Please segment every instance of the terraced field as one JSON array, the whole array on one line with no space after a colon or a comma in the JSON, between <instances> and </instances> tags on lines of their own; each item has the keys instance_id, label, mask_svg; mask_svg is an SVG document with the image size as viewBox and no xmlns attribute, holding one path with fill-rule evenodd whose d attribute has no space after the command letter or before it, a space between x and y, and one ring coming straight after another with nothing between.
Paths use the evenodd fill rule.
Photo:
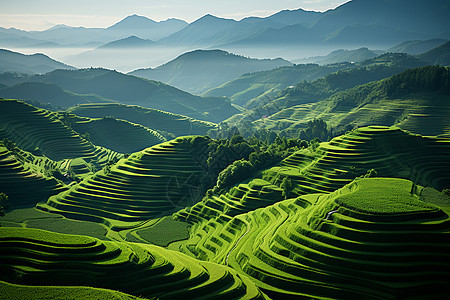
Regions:
<instances>
[{"instance_id":1,"label":"terraced field","mask_svg":"<svg viewBox=\"0 0 450 300\"><path fill-rule=\"evenodd\" d=\"M292 180L294 187L292 193L299 195L310 193L332 192L350 182L357 176L364 175L371 169L375 169L379 176L404 178L412 180L420 185L433 187L439 190L449 187L450 179L450 141L444 138L430 137L424 137L410 134L395 127L371 126L357 129L351 132L333 139L329 142L321 143L315 152L308 150L301 150L283 160L280 166L264 171L263 179L279 186L283 178L288 177Z\"/></svg>"},{"instance_id":2,"label":"terraced field","mask_svg":"<svg viewBox=\"0 0 450 300\"><path fill-rule=\"evenodd\" d=\"M366 178L357 180L330 194L310 194L287 200L227 220L222 218L201 221L195 225L189 241L174 243L170 248L179 250L197 258L227 265L241 273L251 277L258 287L270 297L278 299L300 298L349 299L446 299L450 282L450 217L438 207L421 201L419 197L422 188L405 179L381 178Z\"/></svg>"},{"instance_id":3,"label":"terraced field","mask_svg":"<svg viewBox=\"0 0 450 300\"><path fill-rule=\"evenodd\" d=\"M204 220L208 220L214 217L219 217L226 219L230 219L236 215L248 212L257 208L268 206L284 199L282 189L262 179L254 179L247 184L240 184L234 187L228 192L219 196L206 197L200 202L191 207L186 208L179 211L174 215L176 219L191 223L195 223Z\"/></svg>"},{"instance_id":4,"label":"terraced field","mask_svg":"<svg viewBox=\"0 0 450 300\"><path fill-rule=\"evenodd\" d=\"M293 106L282 110L268 117L257 120L255 124L268 128L284 128L286 132L295 137L299 130L307 127L307 122L316 119L322 119L337 132L344 132L350 128L367 126L374 124L386 126L397 126L413 133L427 136L446 135L450 135L450 124L448 116L450 112L450 96L430 93L423 93L401 98L383 96L379 99L370 99L370 93L365 104L349 98L342 100L340 94L318 102ZM361 87L371 88L370 83ZM330 105L334 100L336 105ZM229 121L234 121L232 116Z\"/></svg>"},{"instance_id":5,"label":"terraced field","mask_svg":"<svg viewBox=\"0 0 450 300\"><path fill-rule=\"evenodd\" d=\"M162 135L155 131L138 124L132 123L128 121L111 118L91 119L89 118L77 117L72 127L76 131L81 134L89 133L89 140L96 145L121 153L131 153L139 151L149 147L167 141Z\"/></svg>"},{"instance_id":6,"label":"terraced field","mask_svg":"<svg viewBox=\"0 0 450 300\"><path fill-rule=\"evenodd\" d=\"M0 288L2 292L2 297L12 300L27 299L63 299L67 300L90 299L95 299L99 300L103 299L108 300L145 300L142 298L133 296L112 290L88 287L68 287L46 286L32 286L12 284L6 282L0 281Z\"/></svg>"},{"instance_id":7,"label":"terraced field","mask_svg":"<svg viewBox=\"0 0 450 300\"><path fill-rule=\"evenodd\" d=\"M450 187L450 140L443 138L414 136L396 127L371 126L357 129L345 135L337 137L329 142L322 143L314 152L310 149L303 149L286 158L277 166L262 172L262 179L255 179L248 184L241 184L231 189L228 193L217 196L207 197L192 207L181 210L174 216L180 220L192 223L218 216L227 219L241 213L272 204L283 199L281 185L284 178L288 178L292 182L293 188L289 191L292 197L313 193L325 193L332 192L351 182L355 177L368 175L373 168L379 176L405 178L413 181L420 185L433 187L439 190Z\"/></svg>"},{"instance_id":8,"label":"terraced field","mask_svg":"<svg viewBox=\"0 0 450 300\"><path fill-rule=\"evenodd\" d=\"M40 163L45 167L52 163L49 159L40 158L41 162L32 163L26 161L30 154L23 151L18 150L14 153L10 151L0 143L0 191L8 195L11 205L33 204L40 201L44 201L50 196L65 190L65 186L53 178L48 178L37 171L42 169L38 167ZM24 159L20 160L15 155L19 155Z\"/></svg>"},{"instance_id":9,"label":"terraced field","mask_svg":"<svg viewBox=\"0 0 450 300\"><path fill-rule=\"evenodd\" d=\"M218 126L214 123L198 120L181 115L150 108L146 108L134 105L114 104L83 104L74 107L68 110L71 113L81 116L93 118L101 118L111 116L117 119L121 119L142 125L151 129L171 133L176 136L193 135L206 135L209 129L214 129Z\"/></svg>"},{"instance_id":10,"label":"terraced field","mask_svg":"<svg viewBox=\"0 0 450 300\"><path fill-rule=\"evenodd\" d=\"M240 276L230 268L207 262L199 262L183 254L155 246L142 244L101 241L92 237L59 234L35 229L7 228L0 228L0 280L6 280L11 283L24 285L69 286L87 286L119 290L133 295L147 297L157 297L161 299L187 298L192 299L204 299L212 297L219 299L262 299L266 298L249 279ZM70 289L66 289L65 293L70 293Z\"/></svg>"},{"instance_id":11,"label":"terraced field","mask_svg":"<svg viewBox=\"0 0 450 300\"><path fill-rule=\"evenodd\" d=\"M99 163L102 164L118 156L118 154L106 149L93 145L89 142L83 139L61 121L59 115L56 113L41 109L38 109L21 101L0 99L0 139L7 138L14 142L21 149L26 150L38 155L44 155L56 161L72 158L82 157L88 160L95 160Z\"/></svg>"},{"instance_id":12,"label":"terraced field","mask_svg":"<svg viewBox=\"0 0 450 300\"><path fill-rule=\"evenodd\" d=\"M199 180L204 170L203 166L207 157L203 153L206 149L191 149L190 137L185 138L181 137L174 140L151 147L139 152L134 153L127 158L121 160L111 168L100 171L91 177L86 178L80 183L72 187L67 191L48 199L47 204L39 205L40 209L62 214L67 217L100 222L104 222L113 228L126 227L141 223L146 220L166 215L192 204L197 197Z\"/></svg>"}]
</instances>

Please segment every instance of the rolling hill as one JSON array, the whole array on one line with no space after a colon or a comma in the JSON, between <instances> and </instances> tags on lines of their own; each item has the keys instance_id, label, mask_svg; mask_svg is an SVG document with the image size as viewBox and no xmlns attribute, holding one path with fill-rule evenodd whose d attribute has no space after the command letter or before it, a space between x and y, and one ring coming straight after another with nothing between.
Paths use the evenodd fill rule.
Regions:
<instances>
[{"instance_id":1,"label":"rolling hill","mask_svg":"<svg viewBox=\"0 0 450 300\"><path fill-rule=\"evenodd\" d=\"M45 201L49 197L58 193L66 189L65 185L50 176L48 171L55 168L57 164L46 157L41 157L37 158L30 153L19 149L20 148L9 149L0 141L0 171L1 191L9 197L9 205L16 206L30 204L34 204L41 201Z\"/></svg>"},{"instance_id":2,"label":"rolling hill","mask_svg":"<svg viewBox=\"0 0 450 300\"><path fill-rule=\"evenodd\" d=\"M448 40L440 39L431 39L429 40L418 40L402 42L402 43L392 47L387 50L387 52L404 53L406 53L412 55L418 55L424 53L445 43Z\"/></svg>"},{"instance_id":3,"label":"rolling hill","mask_svg":"<svg viewBox=\"0 0 450 300\"><path fill-rule=\"evenodd\" d=\"M419 55L418 54L418 58L423 60L433 65L449 66L450 64L450 41Z\"/></svg>"},{"instance_id":4,"label":"rolling hill","mask_svg":"<svg viewBox=\"0 0 450 300\"><path fill-rule=\"evenodd\" d=\"M402 72L410 68L415 68L426 65L426 62L420 60L412 56L399 53L387 53L357 64L347 64L347 68L329 74L322 78L317 79L311 82L305 81L289 87L271 97L257 97L249 101L245 104L250 110L233 116L226 121L234 125L239 122L254 121L259 119L263 116L267 117L284 110L286 111L294 106L303 104L312 105L317 102L325 99L340 91L341 91L376 80L380 80ZM279 129L283 130L287 127L280 123ZM306 124L309 120L302 121ZM273 125L266 128L274 128ZM271 125L275 123L268 122Z\"/></svg>"},{"instance_id":5,"label":"rolling hill","mask_svg":"<svg viewBox=\"0 0 450 300\"><path fill-rule=\"evenodd\" d=\"M154 46L155 42L150 40L144 39L142 39L138 37L133 35L122 39L110 42L101 46L95 49L104 50L110 50L127 49L131 48L134 49L145 48Z\"/></svg>"},{"instance_id":6,"label":"rolling hill","mask_svg":"<svg viewBox=\"0 0 450 300\"><path fill-rule=\"evenodd\" d=\"M6 100L2 99L0 102L0 139L6 138L12 141L20 148L38 155L44 155L53 160L57 161L65 159L82 158L88 161L94 161L100 165L104 165L110 160L121 156L113 151L100 147L96 146L82 138L69 127L65 122L64 116L44 109L38 109L26 103L15 100Z\"/></svg>"},{"instance_id":7,"label":"rolling hill","mask_svg":"<svg viewBox=\"0 0 450 300\"><path fill-rule=\"evenodd\" d=\"M27 100L37 101L44 104L48 104L54 107L68 108L78 104L96 102L94 103L111 102L101 97L93 95L81 95L63 89L55 84L34 82L24 82L8 87L0 87L0 97Z\"/></svg>"},{"instance_id":8,"label":"rolling hill","mask_svg":"<svg viewBox=\"0 0 450 300\"><path fill-rule=\"evenodd\" d=\"M154 69L142 69L127 73L148 79L160 81L195 94L200 94L205 91L221 85L246 73L274 69L279 67L293 65L289 62L282 59L253 59L237 55L220 50L198 50L186 53L169 62Z\"/></svg>"},{"instance_id":9,"label":"rolling hill","mask_svg":"<svg viewBox=\"0 0 450 300\"><path fill-rule=\"evenodd\" d=\"M42 75L20 78L18 80L24 82L37 82L57 85L63 89L78 94L91 94L108 100L112 102L119 102L125 104L134 104L146 107L159 109L203 120L215 122L219 122L239 111L229 104L224 98L212 97L202 97L196 96L159 82L152 81L120 73L115 71L103 69L82 69L73 71L58 70Z\"/></svg>"},{"instance_id":10,"label":"rolling hill","mask_svg":"<svg viewBox=\"0 0 450 300\"><path fill-rule=\"evenodd\" d=\"M301 59L293 60L294 63L315 63L323 65L330 64L345 62L361 62L370 59L374 58L380 55L384 51L371 50L366 47L363 47L358 49L352 50L341 49L333 51L325 56L319 56Z\"/></svg>"},{"instance_id":11,"label":"rolling hill","mask_svg":"<svg viewBox=\"0 0 450 300\"><path fill-rule=\"evenodd\" d=\"M323 100L314 103L302 104L283 109L267 118L261 119L256 123L270 128L275 125L292 134L305 127L308 120L321 118L338 133L357 127L375 124L390 126L395 124L414 133L425 135L449 135L448 115L449 111L449 90L447 85L448 69L437 66L427 66L420 68L407 70L388 79L369 83L336 93Z\"/></svg>"},{"instance_id":12,"label":"rolling hill","mask_svg":"<svg viewBox=\"0 0 450 300\"><path fill-rule=\"evenodd\" d=\"M30 55L26 55L8 50L4 49L0 49L0 73L9 72L14 72L34 74L40 74L45 73L59 69L63 69L74 70L75 68L71 66L65 64L52 59L44 54L39 53Z\"/></svg>"},{"instance_id":13,"label":"rolling hill","mask_svg":"<svg viewBox=\"0 0 450 300\"><path fill-rule=\"evenodd\" d=\"M280 91L297 84L305 80L311 81L342 69L354 68L354 65L342 63L324 66L320 66L316 64L303 64L287 67L282 67L272 70L257 72L249 74L245 74L238 78L230 81L222 85L204 92L203 95L208 96L226 96L235 104L246 107L249 102L257 102L267 100L277 95Z\"/></svg>"}]
</instances>

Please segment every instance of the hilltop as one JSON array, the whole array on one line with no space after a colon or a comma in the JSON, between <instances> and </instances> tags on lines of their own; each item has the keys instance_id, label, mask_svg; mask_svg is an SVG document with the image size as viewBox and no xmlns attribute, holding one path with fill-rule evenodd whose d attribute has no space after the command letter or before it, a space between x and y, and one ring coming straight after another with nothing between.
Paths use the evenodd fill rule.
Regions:
<instances>
[{"instance_id":1,"label":"hilltop","mask_svg":"<svg viewBox=\"0 0 450 300\"><path fill-rule=\"evenodd\" d=\"M246 73L274 69L279 67L292 65L291 63L281 58L275 59L253 59L237 55L220 50L197 50L183 54L171 61L154 69L141 69L128 73L129 74L153 80L161 81L168 84L195 94L200 94L205 91L218 86L226 82L241 76Z\"/></svg>"},{"instance_id":2,"label":"hilltop","mask_svg":"<svg viewBox=\"0 0 450 300\"><path fill-rule=\"evenodd\" d=\"M15 72L33 74L40 74L49 72L58 69L64 69L73 70L76 68L57 61L41 53L38 53L30 55L26 55L8 50L4 49L0 49L0 73L9 72Z\"/></svg>"}]
</instances>

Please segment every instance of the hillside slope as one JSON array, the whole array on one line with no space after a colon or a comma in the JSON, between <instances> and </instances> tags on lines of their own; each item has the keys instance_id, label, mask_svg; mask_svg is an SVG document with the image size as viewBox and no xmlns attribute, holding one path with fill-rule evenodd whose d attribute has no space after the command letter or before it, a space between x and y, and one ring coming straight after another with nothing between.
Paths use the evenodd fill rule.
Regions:
<instances>
[{"instance_id":1,"label":"hillside slope","mask_svg":"<svg viewBox=\"0 0 450 300\"><path fill-rule=\"evenodd\" d=\"M83 157L87 159L98 159L101 157L115 156L114 152L108 151L95 146L82 138L69 128L60 119L60 115L46 110L38 109L32 106L16 100L0 100L0 109L0 138L7 138L16 143L19 148L44 155L56 161L63 159L70 158Z\"/></svg>"},{"instance_id":2,"label":"hillside slope","mask_svg":"<svg viewBox=\"0 0 450 300\"><path fill-rule=\"evenodd\" d=\"M269 127L276 123L281 128L287 132L293 132L305 127L308 120L321 118L338 133L357 127L375 124L389 126L396 124L401 127L412 132L424 135L448 135L450 126L447 116L450 112L449 100L450 90L448 86L449 70L443 67L435 66L429 66L420 68L408 70L385 80L376 81L337 93L319 102L294 106L282 110L263 120L258 120L256 124L264 124Z\"/></svg>"},{"instance_id":3,"label":"hillside slope","mask_svg":"<svg viewBox=\"0 0 450 300\"><path fill-rule=\"evenodd\" d=\"M366 178L357 180L332 193L310 194L287 200L228 219L220 218L203 221L195 225L190 240L178 243L179 250L197 258L230 266L241 274L249 276L264 293L273 298L394 299L399 297L412 298L444 297L450 276L448 254L450 243L441 241L448 239L450 217L438 207L425 202L419 197L422 188L407 180L388 178Z\"/></svg>"},{"instance_id":4,"label":"hillside slope","mask_svg":"<svg viewBox=\"0 0 450 300\"><path fill-rule=\"evenodd\" d=\"M257 72L249 74L245 74L240 77L215 88L206 91L203 95L208 96L227 96L235 104L245 107L252 99L255 102L260 100L262 102L264 98L274 97L278 92L305 80L311 81L342 69L353 68L352 64L336 64L325 66L320 66L316 64L305 64L286 67L282 67L272 70Z\"/></svg>"},{"instance_id":5,"label":"hillside slope","mask_svg":"<svg viewBox=\"0 0 450 300\"><path fill-rule=\"evenodd\" d=\"M68 110L68 112L81 116L93 118L102 118L111 116L117 119L127 120L133 123L139 124L156 131L174 134L175 136L194 135L206 135L208 130L217 128L216 124L209 122L197 120L192 118L155 109L132 105L116 104L86 104L76 106Z\"/></svg>"},{"instance_id":6,"label":"hillside slope","mask_svg":"<svg viewBox=\"0 0 450 300\"><path fill-rule=\"evenodd\" d=\"M57 107L68 108L75 105L83 103L90 103L113 102L94 95L82 95L67 91L54 84L41 83L37 82L24 82L8 87L0 87L0 96L4 98L15 99L19 99L37 101L44 104L49 104L53 107Z\"/></svg>"},{"instance_id":7,"label":"hillside slope","mask_svg":"<svg viewBox=\"0 0 450 300\"><path fill-rule=\"evenodd\" d=\"M198 149L190 144L190 138L180 138L154 146L132 154L111 167L98 172L94 176L87 178L78 185L74 186L69 190L54 197L49 198L46 204L39 205L39 209L61 214L67 217L105 223L114 228L129 227L133 224L139 224L146 220L167 215L186 206L192 205L198 196L200 180L204 171L206 162L205 149ZM205 137L201 139L209 140Z\"/></svg>"},{"instance_id":8,"label":"hillside slope","mask_svg":"<svg viewBox=\"0 0 450 300\"><path fill-rule=\"evenodd\" d=\"M38 202L45 201L49 197L67 189L63 184L51 177L50 170L55 168L58 164L45 157L41 157L37 158L28 152L23 151L15 147L14 149L8 149L4 144L0 142L0 192L5 193L9 199L9 204L13 207L28 204L34 204ZM46 169L48 174L44 174Z\"/></svg>"},{"instance_id":9,"label":"hillside slope","mask_svg":"<svg viewBox=\"0 0 450 300\"><path fill-rule=\"evenodd\" d=\"M65 64L52 59L44 54L39 53L30 55L26 55L8 50L4 49L0 49L0 73L9 72L14 72L34 74L40 74L49 72L58 69L63 69L74 70L75 68L71 66Z\"/></svg>"},{"instance_id":10,"label":"hillside slope","mask_svg":"<svg viewBox=\"0 0 450 300\"><path fill-rule=\"evenodd\" d=\"M139 78L114 71L103 69L84 69L73 71L58 70L43 75L30 77L24 80L31 81L55 84L66 90L80 94L95 94L102 97L125 104L131 104L140 105L146 107L159 109L175 113L182 114L195 118L208 121L219 122L237 112L224 98L212 97L202 97L196 96L159 82Z\"/></svg>"},{"instance_id":11,"label":"hillside slope","mask_svg":"<svg viewBox=\"0 0 450 300\"><path fill-rule=\"evenodd\" d=\"M141 69L128 73L129 74L153 80L161 81L165 83L195 94L200 94L205 91L218 86L226 82L241 76L246 73L274 69L279 67L293 65L289 62L282 59L253 59L237 55L220 50L197 50L180 55L175 59L165 64L153 69Z\"/></svg>"},{"instance_id":12,"label":"hillside slope","mask_svg":"<svg viewBox=\"0 0 450 300\"><path fill-rule=\"evenodd\" d=\"M183 254L152 245L103 241L91 237L75 235L65 235L36 229L14 228L0 228L1 241L0 264L1 275L0 279L17 284L48 286L86 286L101 288L106 288L148 298L169 299L188 297L192 299L204 299L219 294L230 299L267 299L265 295L261 293L249 279L240 276L230 268L207 262L200 262ZM63 293L61 298L66 298L71 289L66 289Z\"/></svg>"},{"instance_id":13,"label":"hillside slope","mask_svg":"<svg viewBox=\"0 0 450 300\"><path fill-rule=\"evenodd\" d=\"M149 147L167 141L162 135L155 131L138 124L123 120L118 120L111 117L106 117L99 119L95 119L73 116L71 123L72 128L81 135L88 137L90 142L96 145L121 153L131 153L139 151Z\"/></svg>"}]
</instances>

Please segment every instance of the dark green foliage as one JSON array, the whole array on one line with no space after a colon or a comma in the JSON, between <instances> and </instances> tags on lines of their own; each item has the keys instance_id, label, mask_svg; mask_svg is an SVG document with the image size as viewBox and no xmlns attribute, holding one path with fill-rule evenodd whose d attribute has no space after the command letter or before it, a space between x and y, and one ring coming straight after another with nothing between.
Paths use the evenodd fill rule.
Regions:
<instances>
[{"instance_id":1,"label":"dark green foliage","mask_svg":"<svg viewBox=\"0 0 450 300\"><path fill-rule=\"evenodd\" d=\"M450 94L450 72L448 68L439 66L426 66L421 68L411 69L400 74L392 76L385 82L384 87L386 94L391 97L398 96L404 96L412 93L423 92L438 92L444 94Z\"/></svg>"},{"instance_id":2,"label":"dark green foliage","mask_svg":"<svg viewBox=\"0 0 450 300\"><path fill-rule=\"evenodd\" d=\"M238 183L244 180L249 177L254 173L255 169L251 163L246 160L242 159L234 162L219 174L216 185L214 189L216 191L229 187Z\"/></svg>"},{"instance_id":3,"label":"dark green foliage","mask_svg":"<svg viewBox=\"0 0 450 300\"><path fill-rule=\"evenodd\" d=\"M303 129L299 134L298 138L302 140L312 141L312 140L316 138L320 140L321 141L327 141L333 137L332 129L328 130L326 122L321 119L316 119L307 123L307 128Z\"/></svg>"},{"instance_id":4,"label":"dark green foliage","mask_svg":"<svg viewBox=\"0 0 450 300\"><path fill-rule=\"evenodd\" d=\"M10 203L9 202L9 197L4 193L0 193L0 216L3 216L5 214L5 210L9 207Z\"/></svg>"},{"instance_id":5,"label":"dark green foliage","mask_svg":"<svg viewBox=\"0 0 450 300\"><path fill-rule=\"evenodd\" d=\"M1 144L2 144L10 151L14 151L16 148L15 142L14 144L11 140L7 139L9 138L3 138L5 139L1 140Z\"/></svg>"},{"instance_id":6,"label":"dark green foliage","mask_svg":"<svg viewBox=\"0 0 450 300\"><path fill-rule=\"evenodd\" d=\"M293 186L291 179L289 177L285 177L282 181L280 187L283 191L283 195L285 198L286 199L289 197L291 190L292 192Z\"/></svg>"}]
</instances>

